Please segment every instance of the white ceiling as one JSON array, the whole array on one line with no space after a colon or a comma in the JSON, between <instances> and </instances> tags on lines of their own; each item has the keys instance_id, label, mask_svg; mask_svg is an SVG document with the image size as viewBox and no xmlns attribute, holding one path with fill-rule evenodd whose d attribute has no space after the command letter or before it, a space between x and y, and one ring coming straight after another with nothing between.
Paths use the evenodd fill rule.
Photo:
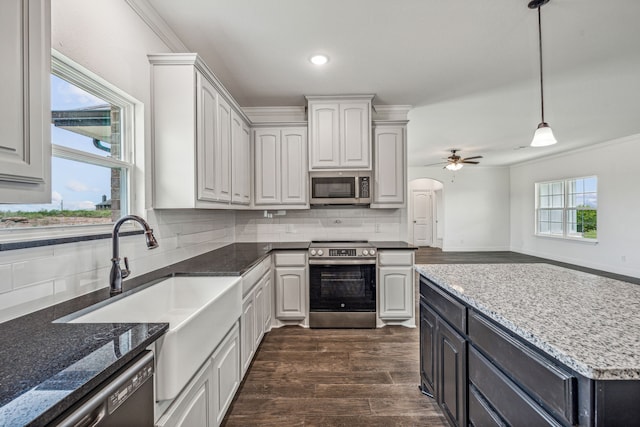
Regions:
<instances>
[{"instance_id":1,"label":"white ceiling","mask_svg":"<svg viewBox=\"0 0 640 427\"><path fill-rule=\"evenodd\" d=\"M542 8L543 46L545 80L545 116L560 143L550 148L527 148L540 116L537 32L537 12L527 8L528 0L187 0L149 0L151 4L189 50L199 53L242 106L304 106L304 95L375 93L374 104L411 105L409 132L409 161L414 167L436 162L451 148L462 148L461 156L484 155L482 166L505 165L593 144L640 132L640 0L552 0ZM331 61L321 69L310 64L307 58L317 52L326 53Z\"/></svg>"}]
</instances>

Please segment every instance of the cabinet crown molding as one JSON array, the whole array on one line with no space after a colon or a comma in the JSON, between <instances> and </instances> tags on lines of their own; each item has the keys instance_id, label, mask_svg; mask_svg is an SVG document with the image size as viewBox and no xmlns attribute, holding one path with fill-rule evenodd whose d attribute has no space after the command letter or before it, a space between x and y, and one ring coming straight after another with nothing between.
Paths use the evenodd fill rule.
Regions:
<instances>
[{"instance_id":1,"label":"cabinet crown molding","mask_svg":"<svg viewBox=\"0 0 640 427\"><path fill-rule=\"evenodd\" d=\"M372 115L372 119L374 122L379 121L408 121L408 115L409 111L413 108L411 105L375 105L371 107L373 111Z\"/></svg>"},{"instance_id":2,"label":"cabinet crown molding","mask_svg":"<svg viewBox=\"0 0 640 427\"><path fill-rule=\"evenodd\" d=\"M307 119L307 114L304 106L283 106L279 107L244 107L243 111L249 118L254 125L264 124L275 125L282 123L296 123L299 125L306 125Z\"/></svg>"}]
</instances>

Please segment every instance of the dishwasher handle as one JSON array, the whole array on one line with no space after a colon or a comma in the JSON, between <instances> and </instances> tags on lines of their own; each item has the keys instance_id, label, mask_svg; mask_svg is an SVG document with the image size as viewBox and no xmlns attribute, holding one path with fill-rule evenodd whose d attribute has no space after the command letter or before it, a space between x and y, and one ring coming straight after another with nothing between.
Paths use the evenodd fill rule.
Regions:
<instances>
[{"instance_id":1,"label":"dishwasher handle","mask_svg":"<svg viewBox=\"0 0 640 427\"><path fill-rule=\"evenodd\" d=\"M100 387L99 391L69 415L56 425L56 427L95 427L109 414L113 412L143 384L148 380L152 378L154 357L153 352L147 351L146 353L105 385Z\"/></svg>"},{"instance_id":2,"label":"dishwasher handle","mask_svg":"<svg viewBox=\"0 0 640 427\"><path fill-rule=\"evenodd\" d=\"M62 423L58 426L87 427L95 427L103 420L106 415L107 410L106 407L106 402L102 401L97 408L83 407L73 414ZM83 417L80 419L77 417Z\"/></svg>"}]
</instances>

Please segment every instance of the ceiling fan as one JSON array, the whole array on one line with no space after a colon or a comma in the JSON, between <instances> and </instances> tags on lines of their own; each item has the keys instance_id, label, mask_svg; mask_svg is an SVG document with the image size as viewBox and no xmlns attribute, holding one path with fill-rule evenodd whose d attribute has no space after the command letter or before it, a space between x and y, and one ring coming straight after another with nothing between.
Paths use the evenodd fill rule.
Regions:
<instances>
[{"instance_id":1,"label":"ceiling fan","mask_svg":"<svg viewBox=\"0 0 640 427\"><path fill-rule=\"evenodd\" d=\"M456 154L460 149L451 149L451 155L442 160L447 160L447 164L443 167L449 170L456 171L462 168L464 164L479 164L479 161L475 161L475 159L480 159L484 156L476 156L464 158ZM433 165L442 164L443 162L432 164ZM431 166L430 164L425 166Z\"/></svg>"}]
</instances>

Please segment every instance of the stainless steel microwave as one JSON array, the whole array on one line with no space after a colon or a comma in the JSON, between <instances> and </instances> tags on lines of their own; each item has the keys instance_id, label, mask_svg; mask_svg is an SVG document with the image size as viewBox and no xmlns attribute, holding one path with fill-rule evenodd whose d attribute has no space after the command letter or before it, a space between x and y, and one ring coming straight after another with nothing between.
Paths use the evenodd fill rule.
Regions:
<instances>
[{"instance_id":1,"label":"stainless steel microwave","mask_svg":"<svg viewBox=\"0 0 640 427\"><path fill-rule=\"evenodd\" d=\"M371 202L371 173L367 171L334 171L330 172L310 172L310 205L369 205Z\"/></svg>"}]
</instances>

